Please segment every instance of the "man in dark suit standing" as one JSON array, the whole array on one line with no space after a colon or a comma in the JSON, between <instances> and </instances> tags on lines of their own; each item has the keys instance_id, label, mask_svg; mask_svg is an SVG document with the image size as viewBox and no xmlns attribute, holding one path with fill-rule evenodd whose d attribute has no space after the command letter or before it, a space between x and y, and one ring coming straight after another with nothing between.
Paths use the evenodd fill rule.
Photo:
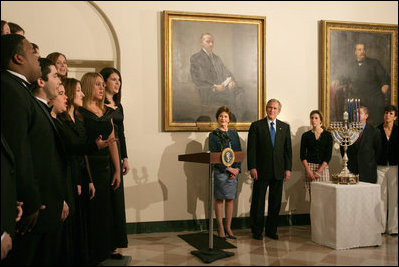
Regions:
<instances>
[{"instance_id":1,"label":"man in dark suit standing","mask_svg":"<svg viewBox=\"0 0 399 267\"><path fill-rule=\"evenodd\" d=\"M15 156L16 164L16 176L17 200L23 202L24 214L17 226L17 233L13 242L13 248L5 261L4 265L55 265L58 257L59 241L61 226L61 217L65 195L65 164L62 159L62 149L57 141L57 134L47 110L41 107L39 103L34 97L30 89L30 84L37 82L41 74L41 68L31 43L21 35L12 34L1 36L1 130Z\"/></svg>"},{"instance_id":2,"label":"man in dark suit standing","mask_svg":"<svg viewBox=\"0 0 399 267\"><path fill-rule=\"evenodd\" d=\"M381 152L381 140L379 131L367 122L368 115L368 111L367 107L362 106L360 109L360 119L362 131L358 139L353 145L349 146L347 150L348 162L348 169L354 174L359 174L359 180L363 182L376 183L377 179L377 161ZM340 149L343 156L344 150L342 145Z\"/></svg>"},{"instance_id":3,"label":"man in dark suit standing","mask_svg":"<svg viewBox=\"0 0 399 267\"><path fill-rule=\"evenodd\" d=\"M290 180L292 165L292 152L290 128L288 124L276 119L281 110L281 103L275 99L270 99L266 107L267 117L252 123L249 130L247 154L248 160L248 168L251 176L254 180L250 213L251 221L251 228L254 239L263 240L262 235L263 229L265 226L265 235L273 239L278 239L277 231L278 221L278 217L281 205L283 182ZM266 191L269 186L268 213L266 223L264 223L265 203Z\"/></svg>"}]
</instances>

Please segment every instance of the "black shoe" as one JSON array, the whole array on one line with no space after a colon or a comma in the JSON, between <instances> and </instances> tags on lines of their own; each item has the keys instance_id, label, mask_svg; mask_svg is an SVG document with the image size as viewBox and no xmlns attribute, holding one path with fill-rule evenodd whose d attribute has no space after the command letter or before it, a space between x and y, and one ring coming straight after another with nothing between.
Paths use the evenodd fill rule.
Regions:
<instances>
[{"instance_id":1,"label":"black shoe","mask_svg":"<svg viewBox=\"0 0 399 267\"><path fill-rule=\"evenodd\" d=\"M231 234L226 233L226 237L230 239L237 239L237 237L233 235L229 235Z\"/></svg>"},{"instance_id":2,"label":"black shoe","mask_svg":"<svg viewBox=\"0 0 399 267\"><path fill-rule=\"evenodd\" d=\"M393 237L398 236L398 233L392 233L389 235Z\"/></svg>"},{"instance_id":3,"label":"black shoe","mask_svg":"<svg viewBox=\"0 0 399 267\"><path fill-rule=\"evenodd\" d=\"M277 234L275 233L266 233L265 235L270 238L276 240L280 239L279 238Z\"/></svg>"},{"instance_id":4,"label":"black shoe","mask_svg":"<svg viewBox=\"0 0 399 267\"><path fill-rule=\"evenodd\" d=\"M218 230L217 229L218 236L220 239L225 240L226 240L226 236L220 236L220 234Z\"/></svg>"},{"instance_id":5,"label":"black shoe","mask_svg":"<svg viewBox=\"0 0 399 267\"><path fill-rule=\"evenodd\" d=\"M116 254L111 254L110 257L112 259L118 259L119 260L123 258L123 255L119 253L114 253Z\"/></svg>"},{"instance_id":6,"label":"black shoe","mask_svg":"<svg viewBox=\"0 0 399 267\"><path fill-rule=\"evenodd\" d=\"M262 234L253 234L252 237L257 240L263 240L263 238Z\"/></svg>"}]
</instances>

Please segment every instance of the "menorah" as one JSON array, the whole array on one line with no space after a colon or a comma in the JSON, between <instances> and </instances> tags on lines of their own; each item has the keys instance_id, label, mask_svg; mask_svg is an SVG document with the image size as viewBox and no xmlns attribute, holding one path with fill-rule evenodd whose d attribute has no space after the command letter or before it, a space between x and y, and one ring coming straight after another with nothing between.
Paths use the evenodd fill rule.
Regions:
<instances>
[{"instance_id":1,"label":"menorah","mask_svg":"<svg viewBox=\"0 0 399 267\"><path fill-rule=\"evenodd\" d=\"M362 130L360 120L360 99L349 99L345 102L347 103L348 111L343 112L343 116L344 122L339 122L335 121L330 123L330 130L334 139L334 141L344 148L343 167L344 167L340 173L332 175L332 182L338 184L355 184L359 183L359 174L356 175L350 172L347 166L348 159L347 152L348 147L355 143L359 137Z\"/></svg>"}]
</instances>

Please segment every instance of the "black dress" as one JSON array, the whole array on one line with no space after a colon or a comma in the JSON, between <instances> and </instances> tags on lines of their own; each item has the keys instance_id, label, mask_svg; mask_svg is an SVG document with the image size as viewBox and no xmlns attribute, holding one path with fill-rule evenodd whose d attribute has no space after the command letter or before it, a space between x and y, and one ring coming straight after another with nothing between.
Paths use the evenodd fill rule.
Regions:
<instances>
[{"instance_id":1,"label":"black dress","mask_svg":"<svg viewBox=\"0 0 399 267\"><path fill-rule=\"evenodd\" d=\"M65 248L62 249L64 257L61 258L61 263L67 265L89 265L88 243L87 222L87 217L89 197L89 192L88 185L91 181L83 155L91 153L98 150L94 140L88 140L83 123L75 114L75 121L62 119L60 120L55 120L57 127L63 138L68 156L68 164L72 187L73 200L69 215L65 222L63 239ZM77 186L81 185L81 195L77 195Z\"/></svg>"},{"instance_id":2,"label":"black dress","mask_svg":"<svg viewBox=\"0 0 399 267\"><path fill-rule=\"evenodd\" d=\"M112 242L112 233L113 217L111 197L111 193L113 190L111 186L111 179L113 174L111 171L111 158L109 149L108 147L87 155L89 163L91 174L95 188L95 196L88 204L88 232L89 246L90 264L97 264L108 258L113 249ZM111 121L113 110L107 107L103 116L99 117L90 111L84 108L79 108L79 111L82 115L87 135L89 140L94 140L100 135L102 135L103 140L107 139L113 130Z\"/></svg>"},{"instance_id":3,"label":"black dress","mask_svg":"<svg viewBox=\"0 0 399 267\"><path fill-rule=\"evenodd\" d=\"M120 177L121 179L120 186L115 190L111 193L113 212L114 219L113 228L113 242L114 248L126 248L128 245L126 225L125 205L123 177L122 160L127 157L126 144L125 140L123 120L124 118L123 109L121 104L119 104L112 114L114 126L115 133L115 137L119 139L117 142L119 155L121 163L120 167L121 171ZM111 164L112 174L114 170L113 165Z\"/></svg>"}]
</instances>

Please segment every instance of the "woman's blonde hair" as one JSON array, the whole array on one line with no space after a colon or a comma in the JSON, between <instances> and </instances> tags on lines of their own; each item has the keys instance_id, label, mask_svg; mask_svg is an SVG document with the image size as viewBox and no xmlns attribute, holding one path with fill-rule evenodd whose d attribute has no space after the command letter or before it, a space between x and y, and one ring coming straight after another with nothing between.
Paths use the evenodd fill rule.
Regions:
<instances>
[{"instance_id":1,"label":"woman's blonde hair","mask_svg":"<svg viewBox=\"0 0 399 267\"><path fill-rule=\"evenodd\" d=\"M100 73L96 72L89 72L85 74L84 74L80 81L81 83L82 90L85 95L84 99L83 100L83 107L87 109L88 109L88 103L90 103L93 99L94 85L95 87L96 80L99 76L104 82L103 76ZM104 99L105 101L105 90L103 96L101 100L96 101L96 105L104 112L105 110Z\"/></svg>"}]
</instances>

